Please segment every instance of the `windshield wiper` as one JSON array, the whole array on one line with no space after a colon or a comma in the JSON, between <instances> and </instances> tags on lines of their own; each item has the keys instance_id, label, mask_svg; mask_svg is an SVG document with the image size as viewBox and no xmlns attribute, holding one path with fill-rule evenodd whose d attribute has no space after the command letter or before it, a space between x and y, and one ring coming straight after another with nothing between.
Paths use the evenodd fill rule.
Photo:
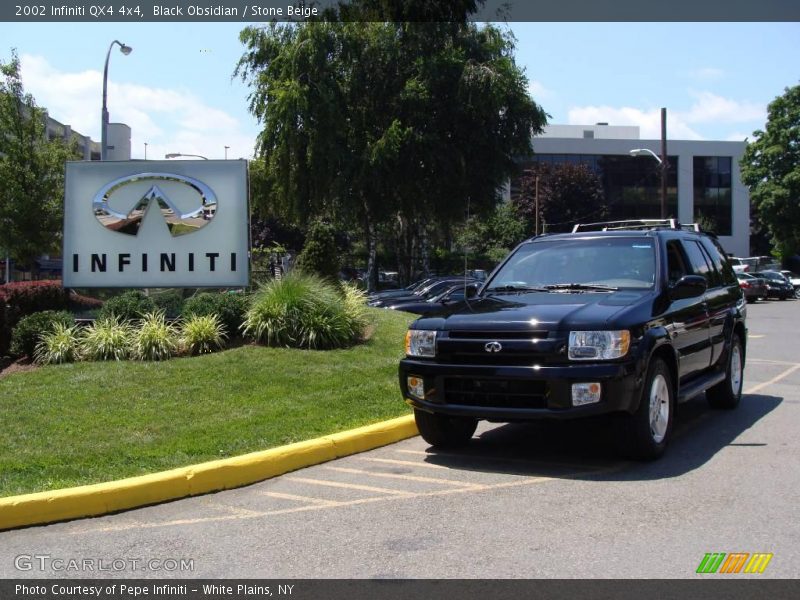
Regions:
<instances>
[{"instance_id":1,"label":"windshield wiper","mask_svg":"<svg viewBox=\"0 0 800 600\"><path fill-rule=\"evenodd\" d=\"M536 287L512 285L504 285L500 286L492 287L487 289L486 292L505 293L535 292L548 292L549 290L545 288L540 287Z\"/></svg>"},{"instance_id":2,"label":"windshield wiper","mask_svg":"<svg viewBox=\"0 0 800 600\"><path fill-rule=\"evenodd\" d=\"M620 288L601 284L564 283L562 284L552 284L544 286L548 290L580 290L603 291L616 291Z\"/></svg>"}]
</instances>

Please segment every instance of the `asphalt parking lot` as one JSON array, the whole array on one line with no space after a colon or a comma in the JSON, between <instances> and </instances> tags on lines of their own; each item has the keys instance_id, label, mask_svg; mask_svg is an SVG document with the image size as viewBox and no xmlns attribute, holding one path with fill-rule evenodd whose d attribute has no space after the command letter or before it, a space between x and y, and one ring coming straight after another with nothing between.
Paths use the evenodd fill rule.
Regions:
<instances>
[{"instance_id":1,"label":"asphalt parking lot","mask_svg":"<svg viewBox=\"0 0 800 600\"><path fill-rule=\"evenodd\" d=\"M706 552L773 553L763 574L735 576L795 578L800 574L800 520L796 519L800 471L800 349L797 332L800 301L758 303L748 306L749 338L744 400L735 412L709 410L703 396L679 407L674 437L667 455L655 464L621 461L614 453L605 421L480 426L476 439L462 452L434 452L419 437L242 488L101 517L0 533L0 578L16 577L381 578L692 578ZM95 560L93 569L66 570L71 558ZM121 567L98 571L98 564L113 565Z\"/></svg>"}]
</instances>

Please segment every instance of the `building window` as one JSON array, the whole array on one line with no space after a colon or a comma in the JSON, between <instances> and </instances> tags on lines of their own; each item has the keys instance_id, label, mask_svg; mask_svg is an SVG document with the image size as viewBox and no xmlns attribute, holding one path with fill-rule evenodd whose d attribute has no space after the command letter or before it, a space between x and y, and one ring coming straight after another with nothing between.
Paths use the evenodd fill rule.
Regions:
<instances>
[{"instance_id":1,"label":"building window","mask_svg":"<svg viewBox=\"0 0 800 600\"><path fill-rule=\"evenodd\" d=\"M597 174L601 182L609 209L607 220L646 219L658 219L661 214L661 173L659 163L650 157L633 157L628 155L560 154L536 154L528 160L520 162L521 172L537 163L551 164L555 165L564 163L583 164ZM667 175L667 217L677 218L677 188L678 156L669 156ZM512 179L511 188L512 199L520 193L519 179ZM587 214L592 214L592 208L587 206Z\"/></svg>"},{"instance_id":2,"label":"building window","mask_svg":"<svg viewBox=\"0 0 800 600\"><path fill-rule=\"evenodd\" d=\"M699 223L705 228L710 229L719 235L732 236L732 191L731 187L732 157L709 157L695 156L693 160L694 220Z\"/></svg>"}]
</instances>

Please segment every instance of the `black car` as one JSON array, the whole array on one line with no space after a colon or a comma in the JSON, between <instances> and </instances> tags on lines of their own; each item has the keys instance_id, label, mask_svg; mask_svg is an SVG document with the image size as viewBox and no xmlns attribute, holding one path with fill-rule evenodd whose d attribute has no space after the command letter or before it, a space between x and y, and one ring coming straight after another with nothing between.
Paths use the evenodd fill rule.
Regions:
<instances>
[{"instance_id":1,"label":"black car","mask_svg":"<svg viewBox=\"0 0 800 600\"><path fill-rule=\"evenodd\" d=\"M638 459L655 459L663 453L671 433L676 404L705 392L712 407L735 408L741 398L747 334L745 302L734 273L715 238L670 221L577 225L573 233L539 236L522 243L510 254L476 295L446 311L413 321L406 337L406 358L399 363L399 381L402 393L413 409L421 436L436 448L467 443L480 420L503 422L549 418L566 419L611 413L625 454Z\"/></svg>"},{"instance_id":2,"label":"black car","mask_svg":"<svg viewBox=\"0 0 800 600\"><path fill-rule=\"evenodd\" d=\"M418 288L412 292L407 292L401 295L385 297L386 296L368 300L368 305L375 307L382 307L406 301L415 301L424 300L440 294L456 284L461 283L463 284L465 280L463 276L461 277L452 277L436 279L422 287ZM467 282L472 281L472 279L468 279Z\"/></svg>"},{"instance_id":3,"label":"black car","mask_svg":"<svg viewBox=\"0 0 800 600\"><path fill-rule=\"evenodd\" d=\"M794 287L786 277L779 272L767 270L753 273L755 277L761 278L765 281L767 289L767 298L777 298L781 300L785 300L789 298L793 298L795 295Z\"/></svg>"},{"instance_id":4,"label":"black car","mask_svg":"<svg viewBox=\"0 0 800 600\"><path fill-rule=\"evenodd\" d=\"M440 311L446 308L452 309L456 303L465 301L467 295L474 295L480 286L480 283L473 281L465 284L463 281L455 285L450 285L444 292L426 299L406 300L401 300L385 305L384 308L403 311L421 315L425 315Z\"/></svg>"}]
</instances>

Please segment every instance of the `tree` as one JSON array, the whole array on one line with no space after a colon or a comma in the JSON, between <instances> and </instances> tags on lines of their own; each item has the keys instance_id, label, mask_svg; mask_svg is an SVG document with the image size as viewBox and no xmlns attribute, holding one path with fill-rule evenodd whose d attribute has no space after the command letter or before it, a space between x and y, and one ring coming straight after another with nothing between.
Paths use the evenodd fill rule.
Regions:
<instances>
[{"instance_id":1,"label":"tree","mask_svg":"<svg viewBox=\"0 0 800 600\"><path fill-rule=\"evenodd\" d=\"M301 270L333 281L337 280L340 268L339 255L336 244L334 228L327 222L317 220L312 223L304 246L297 259L296 266Z\"/></svg>"},{"instance_id":2,"label":"tree","mask_svg":"<svg viewBox=\"0 0 800 600\"><path fill-rule=\"evenodd\" d=\"M784 259L797 253L800 248L800 84L790 88L768 105L768 115L765 131L758 130L753 133L754 141L748 143L740 164L742 181L749 187L752 206L758 220L768 231L774 246L774 253Z\"/></svg>"},{"instance_id":3,"label":"tree","mask_svg":"<svg viewBox=\"0 0 800 600\"><path fill-rule=\"evenodd\" d=\"M0 239L4 248L14 259L22 264L32 266L35 258L41 254L59 250L63 217L63 194L65 162L78 157L75 148L60 139L48 140L46 134L46 112L37 106L33 97L24 92L16 50L12 52L12 60L7 63L0 61L0 139Z\"/></svg>"},{"instance_id":4,"label":"tree","mask_svg":"<svg viewBox=\"0 0 800 600\"><path fill-rule=\"evenodd\" d=\"M587 166L582 164L551 164L538 163L525 172L521 180L521 191L514 203L525 221L528 233L535 233L537 194L537 181L538 179L539 232L569 230L575 223L588 220L602 220L609 212L600 178Z\"/></svg>"},{"instance_id":5,"label":"tree","mask_svg":"<svg viewBox=\"0 0 800 600\"><path fill-rule=\"evenodd\" d=\"M499 199L498 190L514 168L514 157L531 152L531 135L540 131L547 115L527 94L527 79L513 61L513 39L493 26L479 27L466 21L466 13L458 22L312 22L246 28L240 36L247 49L235 71L252 85L250 109L262 123L257 150L267 168L267 201L278 205L304 223L320 213L333 221L359 224L368 253L368 279L373 287L377 281L376 260L379 227L392 223L404 280L410 275L414 251L425 257L427 239L433 229L463 219L467 204L473 213L491 209ZM349 5L380 13L396 2L356 2ZM463 10L470 11L474 2L462 2Z\"/></svg>"}]
</instances>

